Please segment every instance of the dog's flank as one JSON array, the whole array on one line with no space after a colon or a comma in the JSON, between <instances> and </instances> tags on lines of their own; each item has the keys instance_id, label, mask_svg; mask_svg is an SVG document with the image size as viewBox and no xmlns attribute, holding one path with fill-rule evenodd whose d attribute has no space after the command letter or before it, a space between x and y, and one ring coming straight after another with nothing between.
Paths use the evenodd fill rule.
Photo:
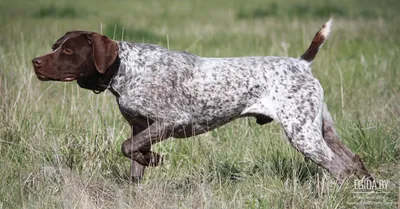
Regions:
<instances>
[{"instance_id":1,"label":"dog's flank","mask_svg":"<svg viewBox=\"0 0 400 209\"><path fill-rule=\"evenodd\" d=\"M316 34L313 39L311 44L307 50L307 51L299 58L308 62L312 62L314 59L319 50L323 44L328 38L329 34L330 35L332 24L332 19L329 19Z\"/></svg>"},{"instance_id":2,"label":"dog's flank","mask_svg":"<svg viewBox=\"0 0 400 209\"><path fill-rule=\"evenodd\" d=\"M132 128L132 136L123 143L121 148L124 155L132 160L131 178L140 181L144 172L144 166L156 166L162 162L161 156L150 151L153 144L170 137L189 137L207 132L240 117L255 117L260 125L275 121L279 123L292 146L302 154L327 170L340 182L354 173L369 177L360 159L341 142L335 130L332 118L323 100L324 96L321 84L310 72L310 63L329 34L331 27L330 19L316 35L307 52L299 59L294 58L269 56L224 58L209 58L201 57L185 52L172 51L156 45L114 41L97 33L78 31L68 33L55 45L62 44L62 49L33 60L35 71L41 80L64 80L72 78L76 79L81 87L99 91L108 89L115 95L122 114Z\"/></svg>"}]
</instances>

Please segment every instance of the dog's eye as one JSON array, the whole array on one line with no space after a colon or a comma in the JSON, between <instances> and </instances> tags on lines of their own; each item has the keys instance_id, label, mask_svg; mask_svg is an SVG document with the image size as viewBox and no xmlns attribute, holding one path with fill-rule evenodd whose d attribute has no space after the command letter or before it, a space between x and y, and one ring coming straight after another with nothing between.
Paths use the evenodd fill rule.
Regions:
<instances>
[{"instance_id":1,"label":"dog's eye","mask_svg":"<svg viewBox=\"0 0 400 209\"><path fill-rule=\"evenodd\" d=\"M69 48L64 48L63 51L65 54L69 54L68 55L73 53L72 50L68 49Z\"/></svg>"}]
</instances>

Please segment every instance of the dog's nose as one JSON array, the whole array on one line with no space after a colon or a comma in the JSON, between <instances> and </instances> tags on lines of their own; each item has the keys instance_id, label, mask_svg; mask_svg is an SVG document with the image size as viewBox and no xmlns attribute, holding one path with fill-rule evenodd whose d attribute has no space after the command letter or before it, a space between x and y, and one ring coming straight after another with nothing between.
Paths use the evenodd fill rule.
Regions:
<instances>
[{"instance_id":1,"label":"dog's nose","mask_svg":"<svg viewBox=\"0 0 400 209\"><path fill-rule=\"evenodd\" d=\"M33 65L36 67L40 67L43 63L43 61L39 58L34 58L32 61Z\"/></svg>"}]
</instances>

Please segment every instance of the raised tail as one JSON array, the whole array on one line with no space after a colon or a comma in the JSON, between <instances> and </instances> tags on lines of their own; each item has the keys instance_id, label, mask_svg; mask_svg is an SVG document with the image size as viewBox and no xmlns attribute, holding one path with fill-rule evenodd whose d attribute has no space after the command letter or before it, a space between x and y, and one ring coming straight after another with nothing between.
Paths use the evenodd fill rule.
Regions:
<instances>
[{"instance_id":1,"label":"raised tail","mask_svg":"<svg viewBox=\"0 0 400 209\"><path fill-rule=\"evenodd\" d=\"M299 58L308 62L312 62L314 59L320 48L328 37L331 31L332 23L332 19L329 19L316 34L313 39L311 44L305 53Z\"/></svg>"}]
</instances>

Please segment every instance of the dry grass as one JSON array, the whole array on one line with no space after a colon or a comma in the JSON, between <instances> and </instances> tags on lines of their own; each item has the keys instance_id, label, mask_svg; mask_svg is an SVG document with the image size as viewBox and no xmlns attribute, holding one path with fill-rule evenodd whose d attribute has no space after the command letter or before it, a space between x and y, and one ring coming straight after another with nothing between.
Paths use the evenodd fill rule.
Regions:
<instances>
[{"instance_id":1,"label":"dry grass","mask_svg":"<svg viewBox=\"0 0 400 209\"><path fill-rule=\"evenodd\" d=\"M129 128L120 114L114 98L109 92L98 95L80 88L74 83L41 82L35 77L30 62L32 58L50 50L51 44L68 30L83 29L107 33L116 25L130 33L126 38L132 41L147 40L177 50L186 50L202 56L218 57L261 55L299 56L307 47L315 32L335 8L326 6L326 13L310 13L317 16L283 15L299 2L292 0L278 3L278 13L259 12L252 18L253 10L265 1L248 2L243 0L226 1L151 1L114 3L106 1L71 1L54 4L49 1L30 2L10 1L0 5L0 101L0 208L351 208L394 208L398 198L400 151L400 95L399 70L400 42L397 10L400 5L395 1L387 0L382 3L371 1L341 4L345 0L332 3L346 12L336 14L332 35L317 57L312 70L325 89L325 99L337 123L338 130L346 144L359 154L373 173L380 179L390 181L385 194L376 195L375 204L365 204L366 200L356 194L351 180L339 188L325 171L305 159L286 143L277 124L258 126L253 119L240 119L209 133L188 139L169 139L153 148L167 156L166 166L148 169L143 183L135 186L128 181L129 162L120 151L120 145L129 135ZM325 4L310 0L298 4L323 9ZM238 19L238 14L244 6L249 17Z\"/></svg>"}]
</instances>

